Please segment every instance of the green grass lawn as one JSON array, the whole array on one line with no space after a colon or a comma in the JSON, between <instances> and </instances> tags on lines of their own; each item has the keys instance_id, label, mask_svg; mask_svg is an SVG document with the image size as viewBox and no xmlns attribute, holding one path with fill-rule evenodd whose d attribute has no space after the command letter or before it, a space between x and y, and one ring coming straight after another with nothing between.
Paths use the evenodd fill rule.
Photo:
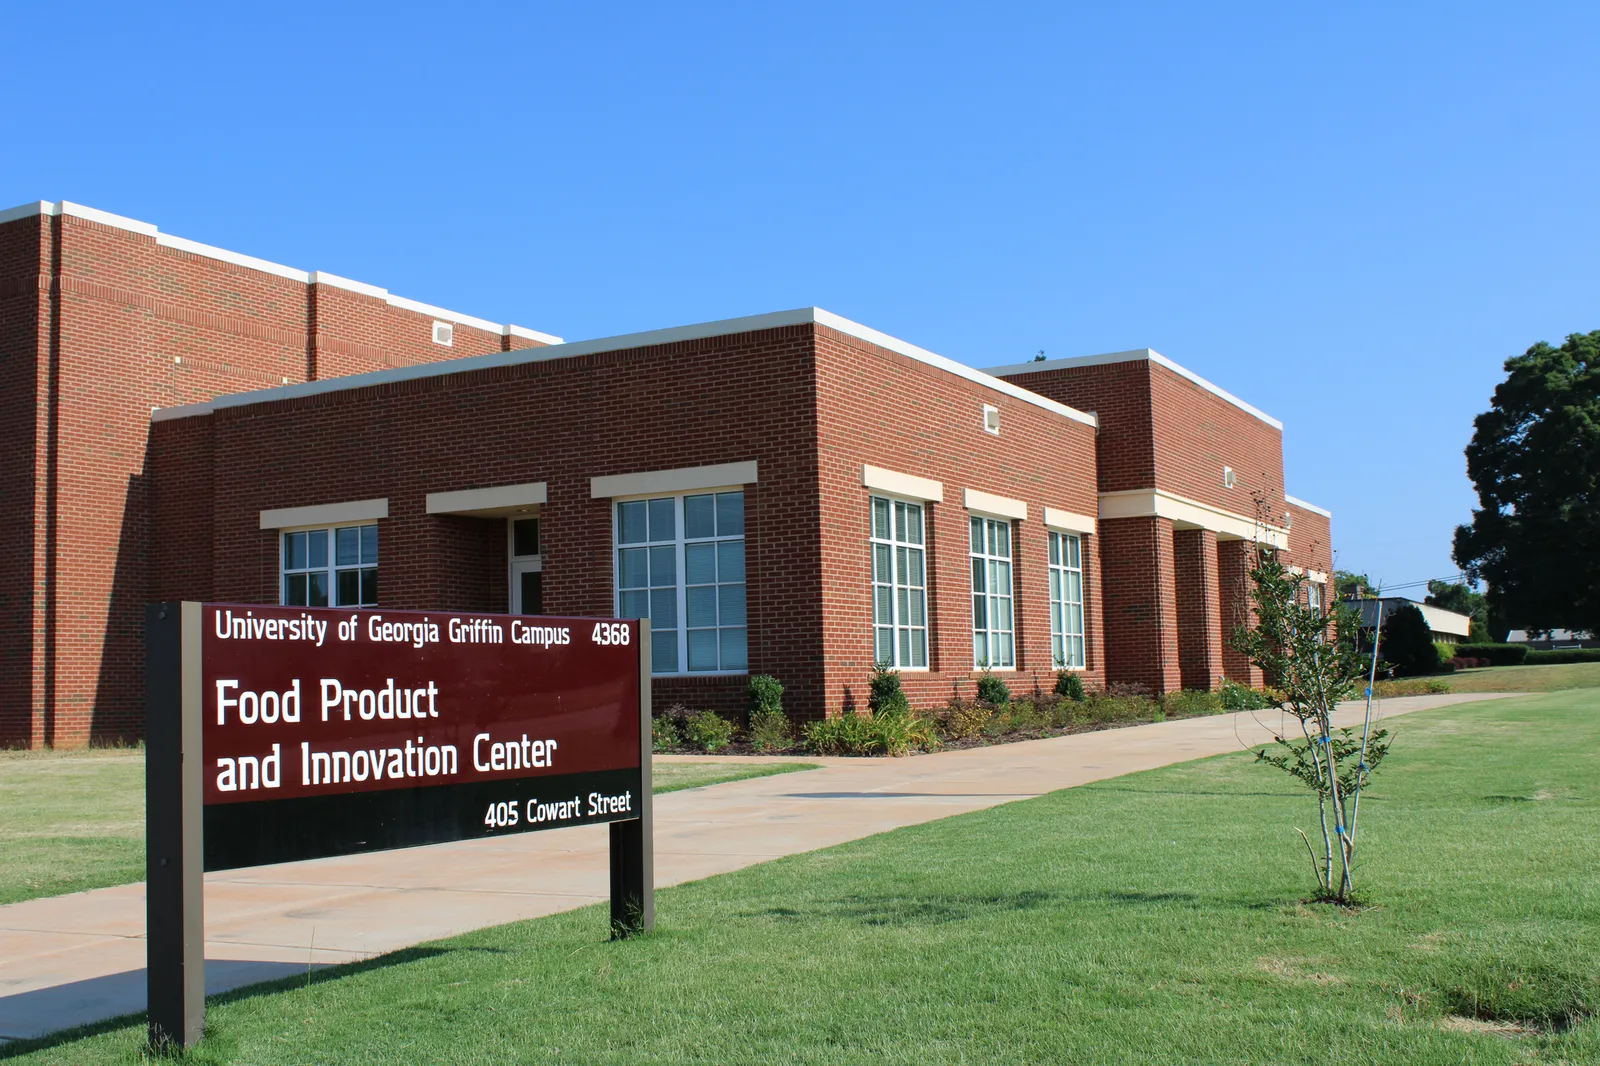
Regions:
<instances>
[{"instance_id":1,"label":"green grass lawn","mask_svg":"<svg viewBox=\"0 0 1600 1066\"><path fill-rule=\"evenodd\" d=\"M0 904L144 880L144 753L137 749L92 749L54 752L0 752L0 861ZM800 762L762 763L733 762L657 763L653 769L656 793L814 768L816 764Z\"/></svg>"},{"instance_id":2,"label":"green grass lawn","mask_svg":"<svg viewBox=\"0 0 1600 1066\"><path fill-rule=\"evenodd\" d=\"M139 880L144 877L144 754L138 749L95 749L71 752L0 752L0 889L0 904Z\"/></svg>"},{"instance_id":3,"label":"green grass lawn","mask_svg":"<svg viewBox=\"0 0 1600 1066\"><path fill-rule=\"evenodd\" d=\"M725 762L654 762L652 767L653 793L658 794L726 782L819 768L819 764L800 762L755 762L738 760Z\"/></svg>"},{"instance_id":4,"label":"green grass lawn","mask_svg":"<svg viewBox=\"0 0 1600 1066\"><path fill-rule=\"evenodd\" d=\"M209 1034L192 1061L246 1063L1073 1063L1445 1064L1599 1062L1600 870L1600 698L1573 691L1445 708L1395 719L1396 747L1363 804L1361 886L1371 905L1355 912L1310 905L1307 859L1292 826L1311 827L1313 805L1287 778L1236 754L1133 775L801 855L660 892L655 936L608 944L595 908L476 933L212 1000ZM136 1062L143 1025L124 1022L20 1056L28 1063Z\"/></svg>"},{"instance_id":5,"label":"green grass lawn","mask_svg":"<svg viewBox=\"0 0 1600 1066\"><path fill-rule=\"evenodd\" d=\"M1600 687L1600 662L1585 663L1493 667L1456 672L1443 678L1453 692L1539 692Z\"/></svg>"}]
</instances>

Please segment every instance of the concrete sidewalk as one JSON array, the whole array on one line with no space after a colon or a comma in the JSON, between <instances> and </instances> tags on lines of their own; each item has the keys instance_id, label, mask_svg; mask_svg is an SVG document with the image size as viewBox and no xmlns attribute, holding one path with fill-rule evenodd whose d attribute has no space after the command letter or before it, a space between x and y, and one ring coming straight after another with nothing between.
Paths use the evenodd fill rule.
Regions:
<instances>
[{"instance_id":1,"label":"concrete sidewalk","mask_svg":"<svg viewBox=\"0 0 1600 1066\"><path fill-rule=\"evenodd\" d=\"M305 971L308 965L349 962L473 929L556 913L608 898L607 827L589 826L233 871L206 876L207 989L212 993ZM1262 713L1230 714L899 759L812 759L823 768L656 796L656 874L658 886L668 886L910 825L1268 741L1280 718ZM145 1009L144 885L134 884L0 906L0 1039L18 1039ZM1383 717L1498 696L1460 694L1383 700ZM1341 708L1341 725L1360 722L1360 705Z\"/></svg>"}]
</instances>

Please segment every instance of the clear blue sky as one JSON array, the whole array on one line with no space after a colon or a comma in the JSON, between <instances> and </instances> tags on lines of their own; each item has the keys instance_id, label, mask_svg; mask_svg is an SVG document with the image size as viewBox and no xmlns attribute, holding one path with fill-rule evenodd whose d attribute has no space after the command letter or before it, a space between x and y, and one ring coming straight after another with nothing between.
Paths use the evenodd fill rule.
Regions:
<instances>
[{"instance_id":1,"label":"clear blue sky","mask_svg":"<svg viewBox=\"0 0 1600 1066\"><path fill-rule=\"evenodd\" d=\"M1288 491L1334 510L1339 563L1393 583L1451 573L1450 533L1473 504L1460 453L1510 354L1600 325L1598 5L1361 5L1332 12L1299 5L687 5L455 5L236 11L229 5L139 9L21 5L7 13L0 206L61 197L152 222L168 233L384 286L396 294L577 339L815 304L977 366L1150 346L1285 420Z\"/></svg>"}]
</instances>

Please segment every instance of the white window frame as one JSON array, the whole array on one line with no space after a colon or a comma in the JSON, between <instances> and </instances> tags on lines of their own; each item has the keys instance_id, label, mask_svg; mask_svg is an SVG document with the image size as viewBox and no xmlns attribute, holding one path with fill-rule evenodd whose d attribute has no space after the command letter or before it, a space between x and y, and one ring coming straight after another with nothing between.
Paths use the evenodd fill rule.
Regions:
<instances>
[{"instance_id":1,"label":"white window frame","mask_svg":"<svg viewBox=\"0 0 1600 1066\"><path fill-rule=\"evenodd\" d=\"M869 551L869 586L871 590L871 648L875 664L879 662L879 630L887 630L890 648L889 667L906 672L927 672L930 668L927 550L928 514L926 501L889 495L881 492L869 495L868 517ZM902 508L916 508L920 516L920 541L900 540ZM901 552L905 553L907 579L910 575L912 552L920 559L921 585L912 585L909 580L901 582ZM876 509L880 500L887 506L888 537L879 537L876 525ZM888 581L880 580L879 549L886 549L888 557ZM886 594L889 602L888 626L881 623L879 616L880 597ZM921 608L921 625L912 623L916 613L912 606L918 602ZM919 637L921 664L916 663Z\"/></svg>"},{"instance_id":2,"label":"white window frame","mask_svg":"<svg viewBox=\"0 0 1600 1066\"><path fill-rule=\"evenodd\" d=\"M1307 607L1320 613L1324 612L1325 591L1322 583L1308 580L1306 584L1307 592Z\"/></svg>"},{"instance_id":3,"label":"white window frame","mask_svg":"<svg viewBox=\"0 0 1600 1066\"><path fill-rule=\"evenodd\" d=\"M377 598L367 603L364 596L358 597L362 602L350 604L338 602L338 576L342 571L381 570L381 551L370 565L363 560L355 564L340 565L337 561L337 535L339 530L373 528L376 534L378 523L374 521L357 522L285 528L278 530L279 561L278 578L279 601L281 606L299 606L288 604L287 578L294 575L322 572L328 575L329 608L354 607L358 609L368 609L378 606ZM327 534L327 563L321 567L308 567L291 570L286 567L288 536L309 533L322 532Z\"/></svg>"},{"instance_id":4,"label":"white window frame","mask_svg":"<svg viewBox=\"0 0 1600 1066\"><path fill-rule=\"evenodd\" d=\"M652 669L652 676L665 677L745 676L749 674L750 637L749 604L748 506L744 513L744 531L736 535L720 535L707 538L688 538L684 520L685 500L690 497L715 496L737 492L743 495L747 506L749 496L745 485L691 490L678 493L657 493L613 498L611 504L613 528L611 540L612 582L616 615L623 618L620 553L623 548L674 548L674 585L677 653L677 669L670 671ZM695 626L696 630L713 629L718 635L719 664L721 660L721 634L723 630L745 629L746 667L712 670L690 670L688 666L689 649L687 547L691 545L732 543L737 541L744 546L744 582L719 581L710 587L719 590L719 624L714 627ZM673 500L675 538L671 541L646 540L623 545L620 541L620 517L622 504L644 502L648 511L649 501ZM720 588L743 583L745 591L745 625L720 625ZM653 592L654 586L645 586Z\"/></svg>"},{"instance_id":5,"label":"white window frame","mask_svg":"<svg viewBox=\"0 0 1600 1066\"><path fill-rule=\"evenodd\" d=\"M506 521L508 572L508 609L510 613L519 615L524 613L520 590L520 577L524 572L542 573L542 542L543 538L542 519L540 515L519 514L508 517ZM515 523L530 520L539 522L540 552L530 555L517 555L515 547Z\"/></svg>"},{"instance_id":6,"label":"white window frame","mask_svg":"<svg viewBox=\"0 0 1600 1066\"><path fill-rule=\"evenodd\" d=\"M973 579L972 602L973 667L997 672L1014 671L1016 667L1016 617L1015 572L1016 538L1011 519L979 513L969 513L968 544ZM992 649L999 638L1009 638L1010 662L997 662L981 652L979 646L980 636L986 648ZM982 523L982 551L972 547L973 524ZM995 530L1005 528L1006 555L997 554ZM1003 600L1008 624L1004 628L996 624L997 611ZM999 568L1004 565L1005 587L1002 593L997 587ZM984 589L978 589L978 570L981 565L984 578ZM979 626L980 598L987 625Z\"/></svg>"},{"instance_id":7,"label":"white window frame","mask_svg":"<svg viewBox=\"0 0 1600 1066\"><path fill-rule=\"evenodd\" d=\"M1086 622L1084 615L1085 584L1081 534L1050 529L1047 550L1052 659L1054 668L1078 672L1087 669ZM1077 576L1078 598L1075 603L1068 594L1071 574ZM1076 640L1077 662L1069 652L1069 640ZM1076 568L1070 564L1071 555L1076 555L1078 562ZM1076 633L1069 625L1076 618ZM1069 541L1076 550L1068 553Z\"/></svg>"}]
</instances>

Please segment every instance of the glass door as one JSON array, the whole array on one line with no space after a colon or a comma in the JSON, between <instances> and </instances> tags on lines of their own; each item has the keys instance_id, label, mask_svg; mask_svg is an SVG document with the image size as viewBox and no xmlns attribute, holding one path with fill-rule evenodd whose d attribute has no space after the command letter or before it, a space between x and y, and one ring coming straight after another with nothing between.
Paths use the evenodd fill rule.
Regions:
<instances>
[{"instance_id":1,"label":"glass door","mask_svg":"<svg viewBox=\"0 0 1600 1066\"><path fill-rule=\"evenodd\" d=\"M542 558L540 552L540 521L537 517L508 520L509 586L509 610L512 614L539 615L544 613L542 588Z\"/></svg>"}]
</instances>

